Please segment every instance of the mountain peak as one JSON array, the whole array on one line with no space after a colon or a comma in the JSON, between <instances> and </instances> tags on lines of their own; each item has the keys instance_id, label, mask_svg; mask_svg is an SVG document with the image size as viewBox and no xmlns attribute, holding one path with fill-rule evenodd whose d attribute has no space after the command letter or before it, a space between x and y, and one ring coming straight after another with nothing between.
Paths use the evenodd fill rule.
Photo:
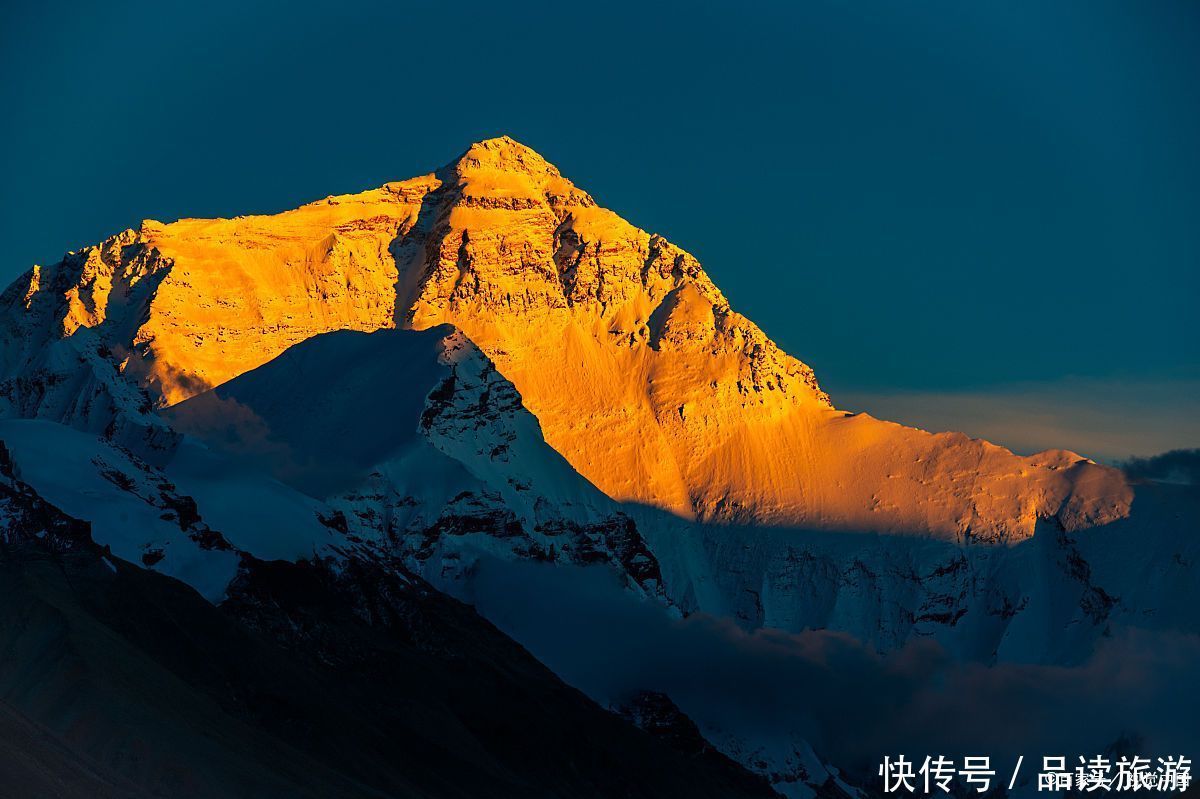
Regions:
<instances>
[{"instance_id":1,"label":"mountain peak","mask_svg":"<svg viewBox=\"0 0 1200 799\"><path fill-rule=\"evenodd\" d=\"M533 149L517 141L511 136L505 134L500 136L488 138L477 141L472 144L469 150L477 148L488 150L501 150L529 154L540 157Z\"/></svg>"},{"instance_id":2,"label":"mountain peak","mask_svg":"<svg viewBox=\"0 0 1200 799\"><path fill-rule=\"evenodd\" d=\"M519 173L539 178L562 178L560 171L533 149L515 140L509 136L505 135L499 137L486 139L474 143L450 166L461 175L480 170Z\"/></svg>"},{"instance_id":3,"label":"mountain peak","mask_svg":"<svg viewBox=\"0 0 1200 799\"><path fill-rule=\"evenodd\" d=\"M307 339L329 331L454 325L491 360L541 426L546 442L608 496L713 521L907 532L1001 542L1029 537L1040 519L1055 518L1068 529L1120 518L1127 512L1131 494L1118 473L1078 462L1042 463L963 436L939 435L835 411L808 366L780 350L756 325L735 311L692 255L600 206L531 148L503 135L475 143L443 170L360 194L333 197L276 215L149 224L26 275L0 298L0 415L50 417L98 431L143 424L155 405L172 405L243 374Z\"/></svg>"}]
</instances>

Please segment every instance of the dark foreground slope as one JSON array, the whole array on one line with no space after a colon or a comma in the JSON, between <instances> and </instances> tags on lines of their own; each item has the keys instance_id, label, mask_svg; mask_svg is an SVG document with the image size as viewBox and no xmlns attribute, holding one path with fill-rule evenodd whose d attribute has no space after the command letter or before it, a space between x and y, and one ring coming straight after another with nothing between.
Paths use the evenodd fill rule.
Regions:
<instances>
[{"instance_id":1,"label":"dark foreground slope","mask_svg":"<svg viewBox=\"0 0 1200 799\"><path fill-rule=\"evenodd\" d=\"M323 565L249 562L222 607L211 606L184 584L111 557L91 542L86 526L56 511L6 470L0 468L0 771L5 795L77 797L169 796L174 797L731 797L772 795L763 783L718 758L690 757L667 747L586 699L467 607L396 571L352 562L337 572Z\"/></svg>"}]
</instances>

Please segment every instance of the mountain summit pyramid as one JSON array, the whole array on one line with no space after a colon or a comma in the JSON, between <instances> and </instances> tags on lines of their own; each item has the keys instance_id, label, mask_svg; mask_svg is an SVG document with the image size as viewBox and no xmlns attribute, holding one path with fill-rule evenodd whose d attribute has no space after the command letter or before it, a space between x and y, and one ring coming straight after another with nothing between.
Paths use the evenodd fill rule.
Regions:
<instances>
[{"instance_id":1,"label":"mountain summit pyramid","mask_svg":"<svg viewBox=\"0 0 1200 799\"><path fill-rule=\"evenodd\" d=\"M921 534L956 540L1013 541L1031 536L1038 520L1053 520L1070 531L1127 516L1133 493L1119 473L1062 450L1022 458L998 446L952 433L934 434L835 409L807 365L781 351L754 323L735 312L692 255L601 207L534 151L505 136L477 143L436 172L357 194L333 196L281 214L143 224L22 275L0 298L3 327L0 416L46 418L127 441L170 449L174 435L154 409L171 406L258 367L289 348L322 332L453 325L490 358L540 423L544 437L576 470L610 497L709 522Z\"/></svg>"}]
</instances>

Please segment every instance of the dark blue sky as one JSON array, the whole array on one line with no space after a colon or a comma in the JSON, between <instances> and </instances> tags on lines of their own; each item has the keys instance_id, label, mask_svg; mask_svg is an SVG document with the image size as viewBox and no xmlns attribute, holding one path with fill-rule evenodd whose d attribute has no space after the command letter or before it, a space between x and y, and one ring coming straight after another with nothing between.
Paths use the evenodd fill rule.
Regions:
<instances>
[{"instance_id":1,"label":"dark blue sky","mask_svg":"<svg viewBox=\"0 0 1200 799\"><path fill-rule=\"evenodd\" d=\"M1080 385L1071 404L1120 386L1133 397L1104 425L1147 416L1136 398L1150 396L1179 419L1192 420L1200 341L1194 330L1200 268L1200 6L1193 2L824 2L741 4L314 3L218 2L183 9L159 2L25 4L9 9L0 32L3 268L4 279L141 220L268 211L425 172L449 160L473 140L505 132L538 150L602 203L695 253L735 305L811 366L829 390L888 416L887 396L921 391L961 411L964 394ZM936 427L941 419L906 410L908 420Z\"/></svg>"}]
</instances>

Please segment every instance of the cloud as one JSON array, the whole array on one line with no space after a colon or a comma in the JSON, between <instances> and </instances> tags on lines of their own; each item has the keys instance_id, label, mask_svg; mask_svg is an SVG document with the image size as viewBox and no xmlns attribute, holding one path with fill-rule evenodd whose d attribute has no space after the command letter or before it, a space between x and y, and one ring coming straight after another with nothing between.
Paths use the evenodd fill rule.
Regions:
<instances>
[{"instance_id":1,"label":"cloud","mask_svg":"<svg viewBox=\"0 0 1200 799\"><path fill-rule=\"evenodd\" d=\"M1187 450L1174 450L1147 458L1133 458L1122 462L1118 465L1132 478L1196 485L1200 484L1200 448Z\"/></svg>"},{"instance_id":2,"label":"cloud","mask_svg":"<svg viewBox=\"0 0 1200 799\"><path fill-rule=\"evenodd\" d=\"M923 638L894 653L880 654L844 634L818 630L794 634L769 629L748 632L725 620L699 615L679 620L660 607L625 594L605 570L485 561L477 570L467 596L482 613L568 681L604 705L640 689L663 690L702 726L752 733L758 738L785 740L797 732L830 762L868 776L885 753L959 756L984 754L1014 762L1016 756L1097 754L1119 739L1138 741L1139 755L1197 754L1200 735L1195 721L1200 710L1200 635L1123 630L1104 642L1086 663L1073 667L1020 664L987 665L954 661L934 642Z\"/></svg>"},{"instance_id":3,"label":"cloud","mask_svg":"<svg viewBox=\"0 0 1200 799\"><path fill-rule=\"evenodd\" d=\"M1200 445L1200 380L1149 381L1070 378L1052 382L1011 384L970 390L935 392L897 391L836 391L833 396L838 407L934 431L954 430L987 439L1024 454L1055 448L1069 449L1100 461L1112 461Z\"/></svg>"}]
</instances>

